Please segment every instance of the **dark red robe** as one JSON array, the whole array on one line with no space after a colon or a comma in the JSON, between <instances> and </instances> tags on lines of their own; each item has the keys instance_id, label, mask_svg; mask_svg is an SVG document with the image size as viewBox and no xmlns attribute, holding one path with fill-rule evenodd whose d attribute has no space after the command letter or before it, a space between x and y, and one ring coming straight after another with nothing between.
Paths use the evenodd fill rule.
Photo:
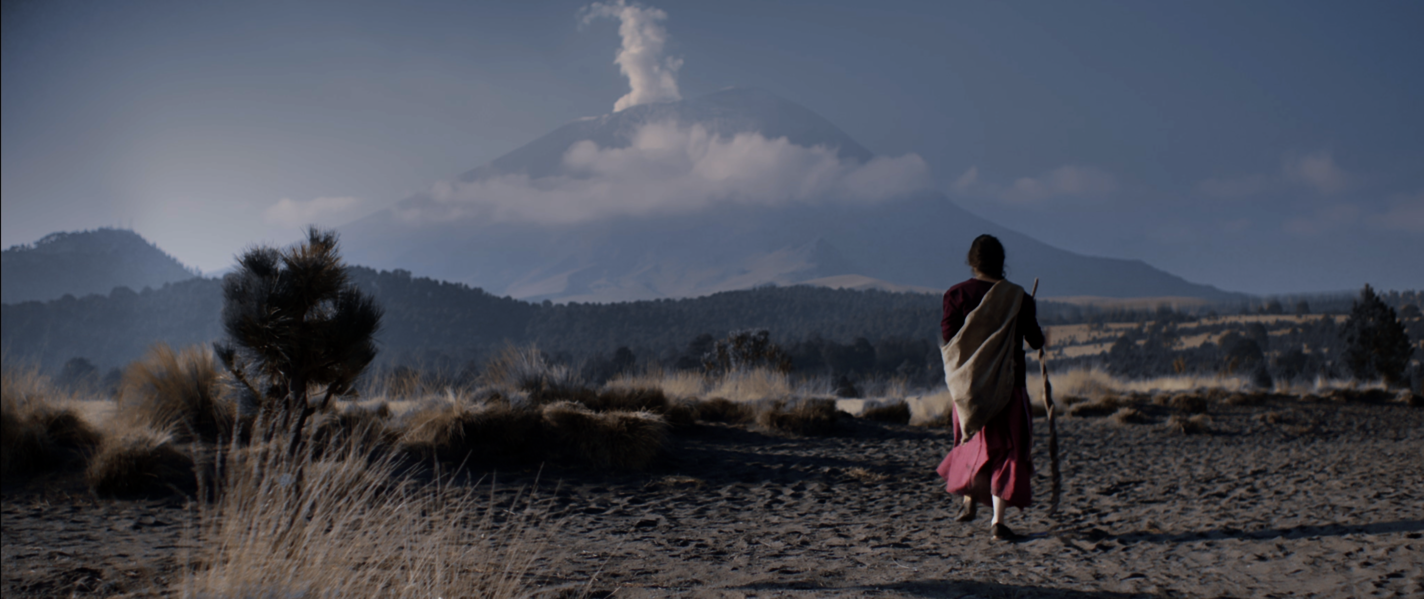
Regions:
<instances>
[{"instance_id":1,"label":"dark red robe","mask_svg":"<svg viewBox=\"0 0 1424 599\"><path fill-rule=\"evenodd\" d=\"M1032 439L1032 416L1025 384L1025 360L1023 351L1014 354L1016 384L1013 392L1014 396L1007 406L987 422L983 429L966 442L962 439L956 410L951 407L955 445L936 470L945 479L947 492L973 497L976 502L991 505L991 495L1000 497L1010 506L1025 508L1032 504L1031 485L1033 470L1031 453ZM944 295L944 315L942 321L942 337L945 342L958 333L968 315L987 294L993 283L971 278L951 288ZM1032 297L1026 294L1019 312L1016 335L1018 348L1026 341L1035 349L1041 348L1044 342L1043 333L1036 320L1036 309Z\"/></svg>"}]
</instances>

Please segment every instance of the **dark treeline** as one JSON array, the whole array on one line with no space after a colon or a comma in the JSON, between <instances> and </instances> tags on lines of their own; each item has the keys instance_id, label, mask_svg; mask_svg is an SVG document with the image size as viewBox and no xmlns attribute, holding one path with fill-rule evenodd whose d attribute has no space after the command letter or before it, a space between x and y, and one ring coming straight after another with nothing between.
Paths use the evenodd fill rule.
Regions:
<instances>
[{"instance_id":1,"label":"dark treeline","mask_svg":"<svg viewBox=\"0 0 1424 599\"><path fill-rule=\"evenodd\" d=\"M379 372L401 367L467 376L507 344L535 344L556 360L583 368L596 379L636 366L697 368L711 344L737 330L766 329L799 373L857 377L898 377L932 384L939 376L938 329L941 308L939 295L827 289L807 286L771 287L719 293L700 298L599 304L537 304L494 295L465 285L411 276L409 272L352 267L352 281L385 308L376 367ZM69 365L79 371L110 372L136 359L153 343L164 342L176 347L207 343L220 338L221 288L217 279L195 279L137 292L118 287L109 294L0 306L0 339L8 361L35 364L53 375ZM1192 371L1218 369L1234 348L1215 346L1190 351L1172 347L1176 326L1218 309L1223 314L1349 312L1348 297L1341 308L1333 296L1263 299L1258 305L1205 307L1190 313L1164 308L1143 311L1109 310L1040 301L1040 320L1044 325L1090 322L1140 322L1108 364L1119 373L1146 376L1173 372L1182 357ZM1336 332L1308 327L1260 342L1326 348L1339 341ZM1396 306L1420 303L1418 292L1380 294L1386 302ZM1303 370L1319 369L1307 358ZM1288 359L1282 369L1295 368Z\"/></svg>"}]
</instances>

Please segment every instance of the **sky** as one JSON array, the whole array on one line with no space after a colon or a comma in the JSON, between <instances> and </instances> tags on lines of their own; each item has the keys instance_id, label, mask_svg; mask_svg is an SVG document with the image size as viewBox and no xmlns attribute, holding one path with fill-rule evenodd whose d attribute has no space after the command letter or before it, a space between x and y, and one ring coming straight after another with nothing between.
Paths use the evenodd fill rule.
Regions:
<instances>
[{"instance_id":1,"label":"sky","mask_svg":"<svg viewBox=\"0 0 1424 599\"><path fill-rule=\"evenodd\" d=\"M562 2L92 2L4 2L0 246L30 243L49 233L109 226L132 228L186 264L221 271L245 246L295 241L305 223L338 226L437 185L575 120L645 103L698 97L730 86L759 87L812 109L880 156L914 163L915 184L935 187L972 213L1065 249L1090 255L1139 259L1192 281L1257 294L1424 287L1424 78L1424 4L1413 2L1100 3L1096 2Z\"/></svg>"}]
</instances>

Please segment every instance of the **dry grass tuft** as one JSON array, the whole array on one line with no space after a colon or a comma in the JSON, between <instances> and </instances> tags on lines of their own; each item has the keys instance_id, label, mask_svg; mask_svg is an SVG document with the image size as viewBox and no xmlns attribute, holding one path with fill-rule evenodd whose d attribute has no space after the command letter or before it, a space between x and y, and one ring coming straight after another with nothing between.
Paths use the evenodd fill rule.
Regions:
<instances>
[{"instance_id":1,"label":"dry grass tuft","mask_svg":"<svg viewBox=\"0 0 1424 599\"><path fill-rule=\"evenodd\" d=\"M1208 402L1206 397L1193 393L1183 393L1179 394L1162 394L1153 399L1157 405L1168 407L1186 414L1197 414L1206 413L1208 409Z\"/></svg>"},{"instance_id":2,"label":"dry grass tuft","mask_svg":"<svg viewBox=\"0 0 1424 599\"><path fill-rule=\"evenodd\" d=\"M705 375L694 371L676 371L668 372L656 370L637 375L626 374L617 376L604 386L608 389L635 388L658 388L668 397L675 399L691 399L704 395L708 382Z\"/></svg>"},{"instance_id":3,"label":"dry grass tuft","mask_svg":"<svg viewBox=\"0 0 1424 599\"><path fill-rule=\"evenodd\" d=\"M543 416L549 428L547 435L556 448L557 455L567 462L584 464L601 469L644 469L661 454L667 442L668 425L660 416L647 412L611 412L597 413L584 406L570 402L560 402L543 407Z\"/></svg>"},{"instance_id":4,"label":"dry grass tuft","mask_svg":"<svg viewBox=\"0 0 1424 599\"><path fill-rule=\"evenodd\" d=\"M1199 414L1190 417L1186 417L1179 415L1174 415L1170 417L1167 423L1167 428L1172 431L1184 434L1207 434L1211 433L1210 425L1211 421L1210 417L1204 414Z\"/></svg>"},{"instance_id":5,"label":"dry grass tuft","mask_svg":"<svg viewBox=\"0 0 1424 599\"><path fill-rule=\"evenodd\" d=\"M1289 417L1284 413L1277 411L1270 411L1257 415L1257 419L1262 422L1268 424L1282 424L1290 421Z\"/></svg>"},{"instance_id":6,"label":"dry grass tuft","mask_svg":"<svg viewBox=\"0 0 1424 599\"><path fill-rule=\"evenodd\" d=\"M581 401L585 406L596 411L648 411L658 413L665 413L669 406L669 400L660 388L652 387L619 386L607 388L591 400Z\"/></svg>"},{"instance_id":7,"label":"dry grass tuft","mask_svg":"<svg viewBox=\"0 0 1424 599\"><path fill-rule=\"evenodd\" d=\"M290 460L278 445L228 450L222 457L221 493L214 503L200 506L199 556L186 570L179 595L190 597L523 597L532 594L530 579L534 563L548 547L557 524L547 518L547 506L524 494L498 503L493 488L489 501L477 499L475 487L459 487L440 479L428 483L400 473L394 456L370 460L374 449L358 438L345 438Z\"/></svg>"},{"instance_id":8,"label":"dry grass tuft","mask_svg":"<svg viewBox=\"0 0 1424 599\"><path fill-rule=\"evenodd\" d=\"M142 360L133 363L126 369L117 398L118 416L136 425L145 425L159 431L169 431L182 441L202 440L212 442L230 434L236 413L235 403L227 396L215 358L209 349L196 346L177 352L161 343L152 347Z\"/></svg>"},{"instance_id":9,"label":"dry grass tuft","mask_svg":"<svg viewBox=\"0 0 1424 599\"><path fill-rule=\"evenodd\" d=\"M176 448L172 434L141 426L134 426L125 430L113 432L103 440L85 472L86 481L97 495L109 497L141 497L166 495L170 493L189 494L197 488L193 457Z\"/></svg>"},{"instance_id":10,"label":"dry grass tuft","mask_svg":"<svg viewBox=\"0 0 1424 599\"><path fill-rule=\"evenodd\" d=\"M48 469L81 463L84 456L100 443L101 437L72 407L57 405L52 401L58 393L46 379L35 371L4 368L0 394L0 475L6 479L38 473Z\"/></svg>"},{"instance_id":11,"label":"dry grass tuft","mask_svg":"<svg viewBox=\"0 0 1424 599\"><path fill-rule=\"evenodd\" d=\"M511 345L503 349L486 367L482 377L483 382L488 385L523 391L539 402L550 402L571 399L570 395L584 388L574 370L565 365L551 364L535 345L520 347Z\"/></svg>"},{"instance_id":12,"label":"dry grass tuft","mask_svg":"<svg viewBox=\"0 0 1424 599\"><path fill-rule=\"evenodd\" d=\"M1115 412L1110 418L1118 425L1143 424L1150 422L1150 419L1138 409L1130 407L1122 407Z\"/></svg>"},{"instance_id":13,"label":"dry grass tuft","mask_svg":"<svg viewBox=\"0 0 1424 599\"><path fill-rule=\"evenodd\" d=\"M796 386L789 375L775 370L764 368L756 368L748 370L730 372L716 381L709 392L709 395L726 398L735 401L748 402L777 397L784 397L795 394Z\"/></svg>"},{"instance_id":14,"label":"dry grass tuft","mask_svg":"<svg viewBox=\"0 0 1424 599\"><path fill-rule=\"evenodd\" d=\"M670 426L677 429L683 429L692 427L697 424L698 416L697 407L694 402L685 400L677 400L669 403L667 408L663 413L663 417Z\"/></svg>"},{"instance_id":15,"label":"dry grass tuft","mask_svg":"<svg viewBox=\"0 0 1424 599\"><path fill-rule=\"evenodd\" d=\"M702 401L691 402L696 418L700 421L733 424L747 424L756 420L756 411L748 404L736 402L720 397L715 397Z\"/></svg>"},{"instance_id":16,"label":"dry grass tuft","mask_svg":"<svg viewBox=\"0 0 1424 599\"><path fill-rule=\"evenodd\" d=\"M1244 406L1252 406L1259 405L1270 399L1271 395L1263 391L1251 391L1249 392L1238 392L1227 395L1222 401L1227 405Z\"/></svg>"},{"instance_id":17,"label":"dry grass tuft","mask_svg":"<svg viewBox=\"0 0 1424 599\"><path fill-rule=\"evenodd\" d=\"M1403 391L1396 399L1396 401L1412 407L1424 407L1424 396L1410 391Z\"/></svg>"},{"instance_id":18,"label":"dry grass tuft","mask_svg":"<svg viewBox=\"0 0 1424 599\"><path fill-rule=\"evenodd\" d=\"M1095 400L1070 403L1067 409L1068 415L1076 417L1096 417L1112 415L1120 409L1126 407L1130 407L1130 400L1114 394L1102 396Z\"/></svg>"},{"instance_id":19,"label":"dry grass tuft","mask_svg":"<svg viewBox=\"0 0 1424 599\"><path fill-rule=\"evenodd\" d=\"M886 474L872 471L862 467L851 467L844 472L851 477L865 484L872 484L881 483L891 478Z\"/></svg>"},{"instance_id":20,"label":"dry grass tuft","mask_svg":"<svg viewBox=\"0 0 1424 599\"><path fill-rule=\"evenodd\" d=\"M909 424L911 413L908 403L904 401L899 401L893 403L878 405L866 409L861 415L863 419L900 424Z\"/></svg>"},{"instance_id":21,"label":"dry grass tuft","mask_svg":"<svg viewBox=\"0 0 1424 599\"><path fill-rule=\"evenodd\" d=\"M796 435L828 435L834 433L836 429L838 414L834 401L827 399L805 398L793 401L779 400L772 401L756 413L756 423L772 431Z\"/></svg>"},{"instance_id":22,"label":"dry grass tuft","mask_svg":"<svg viewBox=\"0 0 1424 599\"><path fill-rule=\"evenodd\" d=\"M502 403L488 403L471 406L462 402L453 402L410 413L407 417L405 428L398 445L405 451L427 458L455 464L466 463L503 466L537 463L545 454L543 414L535 407Z\"/></svg>"}]
</instances>

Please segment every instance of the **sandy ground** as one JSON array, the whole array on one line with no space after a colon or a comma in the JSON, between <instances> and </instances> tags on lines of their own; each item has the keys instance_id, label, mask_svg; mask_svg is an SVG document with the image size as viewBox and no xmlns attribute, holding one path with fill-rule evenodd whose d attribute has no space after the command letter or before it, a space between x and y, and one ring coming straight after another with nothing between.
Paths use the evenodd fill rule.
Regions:
<instances>
[{"instance_id":1,"label":"sandy ground","mask_svg":"<svg viewBox=\"0 0 1424 599\"><path fill-rule=\"evenodd\" d=\"M1010 511L1009 524L1029 538L1013 543L991 540L987 509L969 524L956 523L957 508L932 471L950 443L947 431L849 420L837 437L787 438L721 425L706 425L682 436L668 458L647 473L599 474L547 468L537 477L539 488L563 519L537 583L621 597L1424 597L1424 410L1397 404L1307 403L1291 397L1253 406L1211 405L1212 434L1185 435L1167 430L1168 409L1148 406L1146 424L1119 425L1106 418L1062 418L1059 422L1065 489L1060 516L1050 520L1042 503L1024 512ZM110 596L163 586L178 575L187 551L186 512L181 501L95 501L70 482L52 480L4 490L1 514L4 597ZM1047 499L1046 425L1038 421L1036 495ZM500 473L501 486L512 489L536 483L536 473Z\"/></svg>"}]
</instances>

